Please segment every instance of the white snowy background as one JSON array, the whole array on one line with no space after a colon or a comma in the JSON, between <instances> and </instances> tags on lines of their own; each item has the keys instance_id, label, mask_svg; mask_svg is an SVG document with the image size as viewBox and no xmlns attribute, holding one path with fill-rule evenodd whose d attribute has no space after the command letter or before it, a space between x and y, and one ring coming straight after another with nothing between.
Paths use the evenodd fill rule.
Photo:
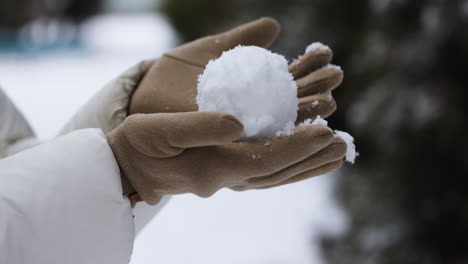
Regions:
<instances>
[{"instance_id":1,"label":"white snowy background","mask_svg":"<svg viewBox=\"0 0 468 264\"><path fill-rule=\"evenodd\" d=\"M238 263L299 264L322 263L316 238L319 232L339 233L346 225L345 218L330 195L334 175L326 175L291 185L264 191L233 192L228 190L222 190L209 199L204 199L191 195L181 195L173 198L136 239L132 264L158 263L172 264L205 263ZM101 87L124 70L140 60L157 56L174 46L176 42L175 34L165 18L157 14L112 14L98 16L76 29L81 33L84 49L57 49L45 52L18 52L0 53L0 84L29 120L39 137L45 140L52 138L77 109ZM36 41L46 43L57 35L57 25L49 23L36 23L29 29Z\"/></svg>"}]
</instances>

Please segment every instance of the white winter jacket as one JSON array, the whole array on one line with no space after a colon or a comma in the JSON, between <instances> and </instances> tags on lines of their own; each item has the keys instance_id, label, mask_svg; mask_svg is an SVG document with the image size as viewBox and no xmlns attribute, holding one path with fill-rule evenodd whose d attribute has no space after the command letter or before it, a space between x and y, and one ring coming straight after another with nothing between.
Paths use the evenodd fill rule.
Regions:
<instances>
[{"instance_id":1,"label":"white winter jacket","mask_svg":"<svg viewBox=\"0 0 468 264\"><path fill-rule=\"evenodd\" d=\"M105 138L105 134L117 126L124 120L129 97L137 82L147 70L151 62L142 62L124 73L101 90L68 122L61 133L65 135L39 145L28 123L0 89L0 216L0 264L49 264L58 263L83 264L90 263L108 264L129 263L135 235L145 226L167 201L166 199L155 207L141 203L132 211L128 199L122 195L119 167Z\"/></svg>"},{"instance_id":2,"label":"white winter jacket","mask_svg":"<svg viewBox=\"0 0 468 264\"><path fill-rule=\"evenodd\" d=\"M26 120L9 99L0 87L0 158L8 156L20 151L39 144L39 142L36 138L33 131Z\"/></svg>"}]
</instances>

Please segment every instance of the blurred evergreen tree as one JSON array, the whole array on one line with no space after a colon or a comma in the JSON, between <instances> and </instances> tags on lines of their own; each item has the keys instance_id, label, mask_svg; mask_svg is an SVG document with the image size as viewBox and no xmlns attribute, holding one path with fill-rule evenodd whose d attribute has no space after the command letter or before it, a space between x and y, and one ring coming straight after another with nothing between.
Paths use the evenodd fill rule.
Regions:
<instances>
[{"instance_id":1,"label":"blurred evergreen tree","mask_svg":"<svg viewBox=\"0 0 468 264\"><path fill-rule=\"evenodd\" d=\"M468 66L468 2L461 0L362 0L350 1L328 0L291 0L287 1L251 0L216 1L163 0L161 6L185 41L223 30L236 24L266 15L276 17L282 25L282 34L271 48L292 58L302 53L307 44L319 40L331 46L335 55L334 63L342 66L345 73L344 84L333 93L340 109L329 119L332 127L348 131L355 136L361 156L354 166L345 166L336 184L336 196L349 218L349 230L338 236L323 235L321 243L325 260L330 263L468 263L468 141L465 136L467 132L466 73Z\"/></svg>"},{"instance_id":2,"label":"blurred evergreen tree","mask_svg":"<svg viewBox=\"0 0 468 264\"><path fill-rule=\"evenodd\" d=\"M90 17L98 14L103 11L103 0L68 0L68 2L59 12L60 16L70 19L75 22L79 23Z\"/></svg>"},{"instance_id":3,"label":"blurred evergreen tree","mask_svg":"<svg viewBox=\"0 0 468 264\"><path fill-rule=\"evenodd\" d=\"M24 50L27 45L29 51L33 50L37 51L54 49L59 47L55 45L72 45L76 44L77 35L70 37L74 32L70 31L70 24L78 24L88 18L102 11L102 6L103 0L0 0L0 51L19 51ZM56 31L58 26L59 31L51 34L45 33L48 30ZM35 30L34 37L31 31ZM59 41L63 39L67 42Z\"/></svg>"},{"instance_id":4,"label":"blurred evergreen tree","mask_svg":"<svg viewBox=\"0 0 468 264\"><path fill-rule=\"evenodd\" d=\"M0 29L3 34L12 32L25 24L30 21L39 16L42 10L42 5L40 1L34 0L0 0Z\"/></svg>"},{"instance_id":5,"label":"blurred evergreen tree","mask_svg":"<svg viewBox=\"0 0 468 264\"><path fill-rule=\"evenodd\" d=\"M57 18L64 18L79 22L88 17L96 14L102 10L102 0L0 0L0 29L4 33L13 33L26 24L40 17L46 18L50 17Z\"/></svg>"}]
</instances>

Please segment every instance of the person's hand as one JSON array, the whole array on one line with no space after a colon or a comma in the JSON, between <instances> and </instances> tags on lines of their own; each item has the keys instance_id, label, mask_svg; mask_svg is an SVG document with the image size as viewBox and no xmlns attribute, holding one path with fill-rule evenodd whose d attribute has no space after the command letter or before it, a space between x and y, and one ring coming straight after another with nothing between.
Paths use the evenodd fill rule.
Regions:
<instances>
[{"instance_id":1,"label":"person's hand","mask_svg":"<svg viewBox=\"0 0 468 264\"><path fill-rule=\"evenodd\" d=\"M192 193L206 198L225 186L238 191L244 190L269 188L301 180L331 171L341 166L346 150L346 146L343 140L334 136L328 127L316 125L300 126L290 135L276 136L256 142L233 142L243 133L243 125L234 116L220 112L186 112L180 113L138 114L131 115L118 127L107 135L108 142L121 169L124 194L130 197L135 204L141 198L149 204L155 204L165 195L187 193Z\"/></svg>"},{"instance_id":2,"label":"person's hand","mask_svg":"<svg viewBox=\"0 0 468 264\"><path fill-rule=\"evenodd\" d=\"M197 93L197 78L203 71L209 60L218 58L225 51L240 45L253 45L267 48L279 33L279 24L273 18L261 18L261 19L242 25L224 33L205 37L183 45L165 54L155 61L136 89L131 99L129 110L129 114L140 113L167 113L197 111L198 107L195 101ZM328 48L323 48L306 54L296 61L290 64L289 69L297 82L299 103L297 124L308 118L314 119L317 115L326 118L336 110L335 101L329 96L323 95L335 88L342 82L343 72L338 67L326 67L332 60L332 51Z\"/></svg>"}]
</instances>

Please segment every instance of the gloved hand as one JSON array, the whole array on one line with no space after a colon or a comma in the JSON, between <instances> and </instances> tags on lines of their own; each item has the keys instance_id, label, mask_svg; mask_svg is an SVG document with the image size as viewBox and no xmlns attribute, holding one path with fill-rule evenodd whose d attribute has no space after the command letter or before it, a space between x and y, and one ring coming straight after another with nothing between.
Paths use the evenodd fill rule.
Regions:
<instances>
[{"instance_id":1,"label":"gloved hand","mask_svg":"<svg viewBox=\"0 0 468 264\"><path fill-rule=\"evenodd\" d=\"M155 61L138 86L132 97L129 108L129 113L165 113L197 111L198 107L195 101L197 93L197 78L203 71L209 60L217 58L225 51L240 45L254 45L267 48L277 35L279 31L279 25L273 18L263 18L243 25L221 34L205 37L183 45L165 54ZM296 61L290 64L289 69L295 78L298 85L299 106L297 124L308 118L314 119L318 114L322 117L327 117L335 111L337 105L333 99L323 95L337 87L342 82L343 72L337 67L323 67L329 64L332 58L332 51L328 48L314 51L306 54Z\"/></svg>"},{"instance_id":2,"label":"gloved hand","mask_svg":"<svg viewBox=\"0 0 468 264\"><path fill-rule=\"evenodd\" d=\"M207 197L224 187L239 190L268 188L301 180L328 172L341 166L346 149L346 145L342 139L335 137L330 129L324 126L312 125L297 127L292 135L275 136L261 141L251 142L232 142L243 133L243 126L234 116L220 112L185 112L179 113L136 114L130 116L119 126L107 135L108 142L121 169L124 194L128 196L136 192L145 201L150 204L156 204L165 195L187 193L193 193L202 197Z\"/></svg>"}]
</instances>

